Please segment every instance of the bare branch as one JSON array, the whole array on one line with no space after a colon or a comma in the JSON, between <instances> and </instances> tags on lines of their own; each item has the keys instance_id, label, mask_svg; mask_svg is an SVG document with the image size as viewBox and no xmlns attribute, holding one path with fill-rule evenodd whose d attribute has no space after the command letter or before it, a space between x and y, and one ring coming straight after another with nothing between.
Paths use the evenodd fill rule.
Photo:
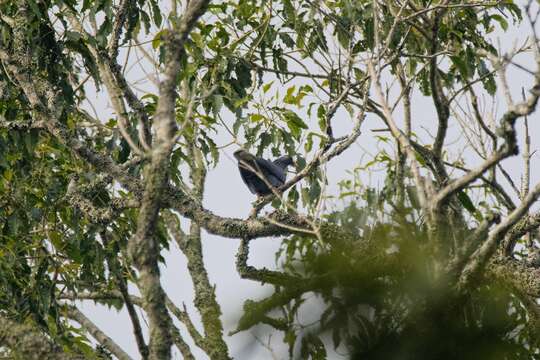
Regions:
<instances>
[{"instance_id":1,"label":"bare branch","mask_svg":"<svg viewBox=\"0 0 540 360\"><path fill-rule=\"evenodd\" d=\"M456 9L480 7L496 6L500 5L503 1L478 1L480 2L457 4L448 4L448 2L442 4L430 6L416 12L404 18L403 20L411 20L428 13L433 12L439 10L445 10Z\"/></svg>"},{"instance_id":2,"label":"bare branch","mask_svg":"<svg viewBox=\"0 0 540 360\"><path fill-rule=\"evenodd\" d=\"M109 337L99 329L96 325L74 306L69 306L67 309L67 313L70 318L78 322L86 331L90 333L95 340L120 360L132 360L132 358L118 345Z\"/></svg>"},{"instance_id":3,"label":"bare branch","mask_svg":"<svg viewBox=\"0 0 540 360\"><path fill-rule=\"evenodd\" d=\"M478 271L482 269L494 252L496 248L510 229L514 225L525 215L532 204L537 200L540 195L540 184L539 182L524 199L522 203L504 219L490 232L489 236L482 246L477 250L463 271L458 286L462 289L470 282L473 277L477 275Z\"/></svg>"},{"instance_id":4,"label":"bare branch","mask_svg":"<svg viewBox=\"0 0 540 360\"><path fill-rule=\"evenodd\" d=\"M383 94L380 82L380 74L375 72L374 65L369 61L368 67L373 84L374 84L376 93L382 106L385 120L392 133L393 137L397 140L407 157L411 163L411 168L416 185L418 189L419 199L423 208L427 203L427 197L431 195L432 189L426 185L419 171L419 167L415 155L411 142L402 132L397 126L395 122L390 108Z\"/></svg>"},{"instance_id":5,"label":"bare branch","mask_svg":"<svg viewBox=\"0 0 540 360\"><path fill-rule=\"evenodd\" d=\"M118 258L114 257L108 256L107 261L110 271L116 279L116 282L121 294L133 327L134 336L142 359L147 360L149 353L148 347L145 342L142 332L140 321L137 313L128 291L128 286L126 278L123 276L120 262ZM100 235L105 246L111 246L111 242L106 231L102 231ZM117 249L118 253L121 249Z\"/></svg>"},{"instance_id":6,"label":"bare branch","mask_svg":"<svg viewBox=\"0 0 540 360\"><path fill-rule=\"evenodd\" d=\"M531 114L536 108L537 103L540 96L540 69L535 79L535 84L531 90L531 96L525 101L510 108L503 116L501 120L501 131L505 144L490 157L483 162L480 166L472 170L462 177L452 182L438 192L432 204L432 209L436 209L440 207L443 202L449 197L465 187L477 179L486 171L492 167L500 163L500 161L518 152L516 135L514 125L517 118Z\"/></svg>"},{"instance_id":7,"label":"bare branch","mask_svg":"<svg viewBox=\"0 0 540 360\"><path fill-rule=\"evenodd\" d=\"M179 330L175 327L173 326L171 329L173 340L174 343L181 353L184 360L195 360L195 358L189 347L189 346L183 339L181 335Z\"/></svg>"},{"instance_id":8,"label":"bare branch","mask_svg":"<svg viewBox=\"0 0 540 360\"><path fill-rule=\"evenodd\" d=\"M112 290L107 291L72 293L63 293L58 296L59 299L66 300L92 300L98 302L100 301L115 300L123 301L123 296L120 291ZM202 349L206 347L203 337L199 334L187 313L186 309L180 310L167 296L166 301L168 310L181 322L185 325L194 341L196 345ZM174 325L171 325L171 331L175 344L183 354L189 350L189 348L185 348L185 341L183 340L179 331ZM139 297L130 294L130 301L134 304L142 308L143 300Z\"/></svg>"}]
</instances>

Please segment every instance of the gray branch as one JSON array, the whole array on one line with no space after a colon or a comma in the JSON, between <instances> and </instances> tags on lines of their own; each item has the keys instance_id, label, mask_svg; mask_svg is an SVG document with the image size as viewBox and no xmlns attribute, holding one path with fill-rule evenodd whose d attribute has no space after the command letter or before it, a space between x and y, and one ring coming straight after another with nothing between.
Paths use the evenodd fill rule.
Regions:
<instances>
[{"instance_id":1,"label":"gray branch","mask_svg":"<svg viewBox=\"0 0 540 360\"><path fill-rule=\"evenodd\" d=\"M74 320L80 324L96 341L120 360L132 360L132 358L117 344L109 337L104 333L89 319L80 311L74 306L68 306L68 317Z\"/></svg>"}]
</instances>

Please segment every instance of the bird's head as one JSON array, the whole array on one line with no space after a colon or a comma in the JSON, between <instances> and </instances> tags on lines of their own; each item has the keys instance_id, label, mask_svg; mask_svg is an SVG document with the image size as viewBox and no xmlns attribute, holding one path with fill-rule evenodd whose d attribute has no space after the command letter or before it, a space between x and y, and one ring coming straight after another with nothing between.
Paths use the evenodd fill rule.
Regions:
<instances>
[{"instance_id":1,"label":"bird's head","mask_svg":"<svg viewBox=\"0 0 540 360\"><path fill-rule=\"evenodd\" d=\"M254 156L248 152L242 149L237 149L233 154L233 155L239 162L242 161L247 162L253 159Z\"/></svg>"}]
</instances>

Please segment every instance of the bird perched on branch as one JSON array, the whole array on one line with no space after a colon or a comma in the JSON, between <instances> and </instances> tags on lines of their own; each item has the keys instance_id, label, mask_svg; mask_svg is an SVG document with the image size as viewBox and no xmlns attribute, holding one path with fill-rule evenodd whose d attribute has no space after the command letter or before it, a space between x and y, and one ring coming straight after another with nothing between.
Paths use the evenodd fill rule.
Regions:
<instances>
[{"instance_id":1,"label":"bird perched on branch","mask_svg":"<svg viewBox=\"0 0 540 360\"><path fill-rule=\"evenodd\" d=\"M276 189L283 185L286 180L286 168L294 163L289 155L282 156L272 161L267 160L256 156L242 149L235 151L234 156L238 161L238 166L242 179L252 193L261 196L270 195L273 191L269 185Z\"/></svg>"}]
</instances>

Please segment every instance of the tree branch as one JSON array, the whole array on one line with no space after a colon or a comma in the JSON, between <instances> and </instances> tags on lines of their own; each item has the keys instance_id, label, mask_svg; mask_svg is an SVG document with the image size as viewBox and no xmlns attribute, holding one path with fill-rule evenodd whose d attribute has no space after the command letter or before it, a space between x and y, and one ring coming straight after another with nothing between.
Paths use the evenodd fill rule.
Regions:
<instances>
[{"instance_id":1,"label":"tree branch","mask_svg":"<svg viewBox=\"0 0 540 360\"><path fill-rule=\"evenodd\" d=\"M128 290L127 281L123 275L121 265L117 257L107 256L107 262L110 271L115 278L118 287L132 323L135 338L142 360L147 360L149 353L148 347L145 342L142 332L142 330L138 315L131 299ZM111 246L111 242L108 235L105 230L100 234L104 244L107 247ZM120 252L117 246L112 246L116 253Z\"/></svg>"},{"instance_id":2,"label":"tree branch","mask_svg":"<svg viewBox=\"0 0 540 360\"><path fill-rule=\"evenodd\" d=\"M530 91L531 95L527 100L510 108L503 116L500 122L501 126L500 131L506 143L490 157L484 161L481 165L470 171L462 177L450 183L444 188L437 193L432 203L432 209L436 209L451 196L477 179L486 171L492 167L498 164L504 159L510 156L518 153L518 147L514 125L516 120L520 117L531 114L536 108L537 103L540 96L540 68L537 72L534 85Z\"/></svg>"},{"instance_id":3,"label":"tree branch","mask_svg":"<svg viewBox=\"0 0 540 360\"><path fill-rule=\"evenodd\" d=\"M3 349L7 348L15 358L19 359L38 360L82 360L86 358L83 355L64 353L61 347L56 345L45 335L27 323L24 324L18 323L2 315L0 317L0 345Z\"/></svg>"},{"instance_id":4,"label":"tree branch","mask_svg":"<svg viewBox=\"0 0 540 360\"><path fill-rule=\"evenodd\" d=\"M267 283L275 285L288 286L306 281L307 280L276 271L272 271L265 268L261 269L257 269L247 263L249 255L249 239L245 238L241 240L241 241L236 258L236 267L239 274L243 279L248 279L261 282L262 284Z\"/></svg>"},{"instance_id":5,"label":"tree branch","mask_svg":"<svg viewBox=\"0 0 540 360\"><path fill-rule=\"evenodd\" d=\"M129 7L133 5L131 0L122 0L120 4L116 13L116 18L113 27L111 38L110 37L108 46L109 50L109 55L111 59L116 59L118 55L118 51L119 41L126 19Z\"/></svg>"},{"instance_id":6,"label":"tree branch","mask_svg":"<svg viewBox=\"0 0 540 360\"><path fill-rule=\"evenodd\" d=\"M91 321L81 312L77 308L73 306L68 306L67 311L68 317L78 322L86 331L90 333L95 340L120 360L132 360L132 358L118 345L109 337L104 333Z\"/></svg>"},{"instance_id":7,"label":"tree branch","mask_svg":"<svg viewBox=\"0 0 540 360\"><path fill-rule=\"evenodd\" d=\"M522 293L534 298L540 298L540 267L528 266L517 260L507 257L497 256L490 262L486 272L486 276L492 276L507 283L512 284L515 288L519 289Z\"/></svg>"},{"instance_id":8,"label":"tree branch","mask_svg":"<svg viewBox=\"0 0 540 360\"><path fill-rule=\"evenodd\" d=\"M540 183L538 183L529 193L524 199L522 203L495 227L490 233L487 239L478 250L474 253L469 262L463 271L459 282L458 287L462 289L469 284L471 280L484 266L495 251L496 248L507 233L527 212L531 205L537 200L540 195Z\"/></svg>"},{"instance_id":9,"label":"tree branch","mask_svg":"<svg viewBox=\"0 0 540 360\"><path fill-rule=\"evenodd\" d=\"M447 6L450 0L445 0L440 5L439 9L435 10L434 15L433 23L431 31L432 45L430 51L431 56L430 61L430 70L429 74L431 91L434 104L437 112L439 123L435 140L433 146L433 151L436 157L440 157L441 155L448 126L448 121L450 114L448 101L443 91L440 78L439 78L436 53L437 53L439 43L438 38L438 34L440 22L447 10Z\"/></svg>"},{"instance_id":10,"label":"tree branch","mask_svg":"<svg viewBox=\"0 0 540 360\"><path fill-rule=\"evenodd\" d=\"M128 250L139 273L139 279L138 283L143 297L143 306L149 318L150 338L150 359L165 360L171 358L170 349L172 342L170 331L171 321L165 305L166 296L161 286L158 263L159 259L159 246L154 236L155 225L158 219L159 210L162 204L161 198L167 186L169 161L169 156L175 141L176 124L175 109L177 77L181 69L181 62L184 49L184 44L195 23L205 11L209 2L208 0L195 0L190 2L185 12L175 25L172 35L166 41L168 49L163 81L159 85L159 99L154 119L156 126L156 142L151 153L151 161L145 170L145 189L137 222L137 231L128 243Z\"/></svg>"}]
</instances>

